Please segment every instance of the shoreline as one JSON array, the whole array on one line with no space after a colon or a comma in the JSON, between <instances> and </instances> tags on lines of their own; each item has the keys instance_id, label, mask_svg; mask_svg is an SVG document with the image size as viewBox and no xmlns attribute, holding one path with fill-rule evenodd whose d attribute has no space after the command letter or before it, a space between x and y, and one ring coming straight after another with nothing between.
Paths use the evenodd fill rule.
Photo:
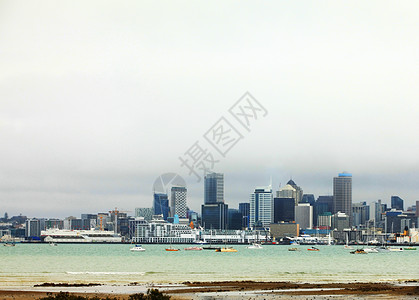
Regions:
<instances>
[{"instance_id":1,"label":"shoreline","mask_svg":"<svg viewBox=\"0 0 419 300\"><path fill-rule=\"evenodd\" d=\"M380 296L396 297L406 299L419 299L419 280L406 280L408 281L378 282L316 283L284 282L233 281L191 282L185 282L181 284L148 284L114 285L88 285L82 286L78 285L46 284L34 287L11 288L0 287L0 299L14 299L18 300L37 299L44 297L49 293L68 292L72 294L93 297L114 297L118 299L128 299L129 295L140 293L146 293L148 289L157 289L165 294L169 295L174 299L209 299L206 297L214 297L218 299L228 299L232 298L245 299L255 298L272 299L280 298L287 299L291 297L297 299L306 296L326 297L330 296L355 297L362 297L370 299Z\"/></svg>"}]
</instances>

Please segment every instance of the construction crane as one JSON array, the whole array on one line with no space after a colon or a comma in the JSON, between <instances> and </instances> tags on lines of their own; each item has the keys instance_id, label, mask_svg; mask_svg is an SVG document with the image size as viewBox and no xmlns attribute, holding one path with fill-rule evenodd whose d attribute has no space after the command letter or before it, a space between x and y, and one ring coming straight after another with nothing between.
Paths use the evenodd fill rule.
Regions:
<instances>
[{"instance_id":1,"label":"construction crane","mask_svg":"<svg viewBox=\"0 0 419 300\"><path fill-rule=\"evenodd\" d=\"M131 211L126 211L118 210L116 206L115 209L113 211L109 211L110 215L111 214L113 213L115 217L114 222L114 231L116 235L118 232L117 223L118 225L118 213L127 213Z\"/></svg>"}]
</instances>

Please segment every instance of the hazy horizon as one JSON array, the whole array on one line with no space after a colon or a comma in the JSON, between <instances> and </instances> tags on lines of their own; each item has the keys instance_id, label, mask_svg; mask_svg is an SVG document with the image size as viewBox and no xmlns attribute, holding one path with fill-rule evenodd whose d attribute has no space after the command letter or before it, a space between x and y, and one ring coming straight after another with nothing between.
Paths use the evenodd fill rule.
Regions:
<instances>
[{"instance_id":1,"label":"hazy horizon","mask_svg":"<svg viewBox=\"0 0 419 300\"><path fill-rule=\"evenodd\" d=\"M203 182L190 175L179 159L197 142L218 161L211 170L225 174L225 201L233 208L249 199L249 195L256 186L268 185L272 176L274 190L291 178L307 193L316 197L333 193L333 177L344 170L353 174L353 202L381 200L389 205L392 194L404 199L406 208L419 200L419 139L413 137L418 127L418 117L419 3L414 1L288 2L265 2L263 6L251 1L193 1L124 1L61 1L24 2L0 1L0 214L46 217L62 217L120 209L134 212L134 207L151 207L153 182L162 174L170 172L179 174L186 180L188 191L188 206L199 213L203 199ZM264 107L247 129L228 111L247 91ZM231 132L242 138L236 143L223 140L231 148L223 157L208 140L212 126L225 119L236 129Z\"/></svg>"}]
</instances>

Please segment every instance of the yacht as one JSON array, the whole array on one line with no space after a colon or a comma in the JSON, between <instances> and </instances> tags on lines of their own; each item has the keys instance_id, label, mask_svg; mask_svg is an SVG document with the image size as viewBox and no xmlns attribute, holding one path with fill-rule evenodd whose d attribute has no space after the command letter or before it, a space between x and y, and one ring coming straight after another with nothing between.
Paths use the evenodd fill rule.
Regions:
<instances>
[{"instance_id":1,"label":"yacht","mask_svg":"<svg viewBox=\"0 0 419 300\"><path fill-rule=\"evenodd\" d=\"M374 247L367 247L369 248L364 248L363 250L368 253L378 253L379 251Z\"/></svg>"},{"instance_id":2,"label":"yacht","mask_svg":"<svg viewBox=\"0 0 419 300\"><path fill-rule=\"evenodd\" d=\"M246 247L249 249L262 249L264 248L260 245L262 244L256 243L251 244L253 245Z\"/></svg>"},{"instance_id":3,"label":"yacht","mask_svg":"<svg viewBox=\"0 0 419 300\"><path fill-rule=\"evenodd\" d=\"M140 245L135 245L134 247L130 248L130 251L137 252L143 252L147 249L144 248Z\"/></svg>"},{"instance_id":4,"label":"yacht","mask_svg":"<svg viewBox=\"0 0 419 300\"><path fill-rule=\"evenodd\" d=\"M199 251L204 249L201 247L186 247L188 248L184 248L184 250L191 251Z\"/></svg>"},{"instance_id":5,"label":"yacht","mask_svg":"<svg viewBox=\"0 0 419 300\"><path fill-rule=\"evenodd\" d=\"M231 247L227 248L224 248L216 249L215 252L237 252L237 250Z\"/></svg>"}]
</instances>

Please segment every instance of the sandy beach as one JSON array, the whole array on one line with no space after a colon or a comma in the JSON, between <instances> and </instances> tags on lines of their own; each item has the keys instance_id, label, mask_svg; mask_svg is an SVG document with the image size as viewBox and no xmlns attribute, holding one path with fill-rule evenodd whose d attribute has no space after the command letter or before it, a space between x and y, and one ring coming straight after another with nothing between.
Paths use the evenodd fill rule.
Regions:
<instances>
[{"instance_id":1,"label":"sandy beach","mask_svg":"<svg viewBox=\"0 0 419 300\"><path fill-rule=\"evenodd\" d=\"M271 282L238 281L233 281L229 282L186 282L180 285L141 285L119 286L69 286L65 287L61 286L47 286L9 290L4 289L0 291L0 299L16 299L20 300L33 299L38 299L46 296L48 292L56 293L63 291L85 296L109 297L113 297L117 299L128 299L129 295L137 293L146 293L148 288L156 288L175 299L293 299L396 299L419 299L419 281L414 281L395 283L324 283L317 284L313 283Z\"/></svg>"}]
</instances>

